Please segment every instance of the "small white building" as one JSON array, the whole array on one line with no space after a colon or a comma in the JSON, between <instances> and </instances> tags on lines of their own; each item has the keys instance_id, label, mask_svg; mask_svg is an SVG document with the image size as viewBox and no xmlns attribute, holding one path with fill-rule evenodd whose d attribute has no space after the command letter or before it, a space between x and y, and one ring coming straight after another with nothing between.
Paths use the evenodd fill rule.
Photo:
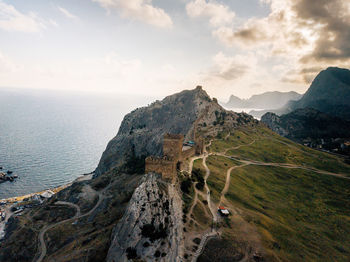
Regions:
<instances>
[{"instance_id":1,"label":"small white building","mask_svg":"<svg viewBox=\"0 0 350 262\"><path fill-rule=\"evenodd\" d=\"M39 195L43 198L51 198L54 194L55 193L50 190L48 190Z\"/></svg>"},{"instance_id":2,"label":"small white building","mask_svg":"<svg viewBox=\"0 0 350 262\"><path fill-rule=\"evenodd\" d=\"M222 206L219 206L218 211L220 214L220 215L225 216L229 216L230 213L228 209Z\"/></svg>"}]
</instances>

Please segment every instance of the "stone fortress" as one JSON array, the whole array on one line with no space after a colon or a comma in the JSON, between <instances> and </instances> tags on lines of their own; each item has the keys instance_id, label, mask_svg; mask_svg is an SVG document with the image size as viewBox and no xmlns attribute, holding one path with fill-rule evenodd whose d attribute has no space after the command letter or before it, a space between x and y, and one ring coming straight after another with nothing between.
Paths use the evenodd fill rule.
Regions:
<instances>
[{"instance_id":1,"label":"stone fortress","mask_svg":"<svg viewBox=\"0 0 350 262\"><path fill-rule=\"evenodd\" d=\"M174 183L176 178L177 173L177 169L180 169L183 163L183 161L197 154L202 154L204 149L204 143L202 139L195 139L195 142L184 143L184 136L181 134L168 134L168 133L164 135L163 142L163 157L148 156L145 160L145 173L152 172L157 173L162 175L162 179Z\"/></svg>"}]
</instances>

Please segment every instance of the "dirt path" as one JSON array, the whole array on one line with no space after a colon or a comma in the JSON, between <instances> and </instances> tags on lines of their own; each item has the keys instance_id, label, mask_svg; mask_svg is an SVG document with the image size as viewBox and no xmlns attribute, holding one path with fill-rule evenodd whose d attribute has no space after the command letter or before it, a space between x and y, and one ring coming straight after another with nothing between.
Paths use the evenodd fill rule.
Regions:
<instances>
[{"instance_id":1,"label":"dirt path","mask_svg":"<svg viewBox=\"0 0 350 262\"><path fill-rule=\"evenodd\" d=\"M212 214L213 220L214 225L216 223L218 219L216 209L213 202L211 200L210 190L207 184L207 180L210 175L210 170L207 165L206 162L208 156L209 156L206 151L204 158L203 157L203 162L202 164L206 171L206 175L204 179L204 186L206 190L207 194L207 200L209 209Z\"/></svg>"},{"instance_id":2,"label":"dirt path","mask_svg":"<svg viewBox=\"0 0 350 262\"><path fill-rule=\"evenodd\" d=\"M204 156L202 155L198 156L196 156L191 158L189 164L188 171L191 177L193 168L194 161L201 159L203 159Z\"/></svg>"},{"instance_id":3,"label":"dirt path","mask_svg":"<svg viewBox=\"0 0 350 262\"><path fill-rule=\"evenodd\" d=\"M70 202L59 201L54 204L61 205L67 205L76 208L76 214L72 218L64 220L52 225L48 226L46 226L41 230L39 234L39 238L41 249L41 254L37 261L37 262L41 262L44 258L46 256L47 250L47 249L44 238L46 232L51 229L66 222L76 219L79 216L80 212L80 207Z\"/></svg>"},{"instance_id":4,"label":"dirt path","mask_svg":"<svg viewBox=\"0 0 350 262\"><path fill-rule=\"evenodd\" d=\"M348 177L344 174L335 173L317 169L312 167L295 165L296 164L280 163L268 163L250 160L238 160L240 161L247 164L248 165L269 166L282 167L282 168L295 169L300 169L314 172L320 174L328 175L337 177L345 179L350 179L350 177Z\"/></svg>"},{"instance_id":5,"label":"dirt path","mask_svg":"<svg viewBox=\"0 0 350 262\"><path fill-rule=\"evenodd\" d=\"M255 138L253 141L247 144L244 144L237 146L229 148L222 152L224 154L226 154L228 151L238 149L242 147L249 146L255 143L256 142Z\"/></svg>"},{"instance_id":6,"label":"dirt path","mask_svg":"<svg viewBox=\"0 0 350 262\"><path fill-rule=\"evenodd\" d=\"M77 211L74 217L61 221L55 224L49 226L45 226L40 232L39 234L40 248L41 252L40 256L36 262L40 262L45 258L47 251L47 249L45 241L45 233L49 230L59 225L88 216L94 212L99 206L106 197L110 197L104 195L104 192L108 190L110 186L114 185L112 183L100 192L96 191L95 191L99 198L96 204L91 210L81 216L80 207L74 204L69 202L59 201L54 204L68 205L72 207L76 208Z\"/></svg>"},{"instance_id":7,"label":"dirt path","mask_svg":"<svg viewBox=\"0 0 350 262\"><path fill-rule=\"evenodd\" d=\"M249 165L268 166L272 166L285 168L294 169L301 169L321 174L333 176L345 179L350 179L347 175L322 170L307 166L301 166L293 164L285 163L272 163L246 159L240 159L239 156L233 156L235 155L230 156L225 154L221 152L222 153L210 153L209 155L226 157L227 158L233 159L245 164L245 166Z\"/></svg>"},{"instance_id":8,"label":"dirt path","mask_svg":"<svg viewBox=\"0 0 350 262\"><path fill-rule=\"evenodd\" d=\"M195 192L194 199L188 214L188 217L191 218L193 211L194 208L198 202L198 192L195 186L196 186L197 182L194 185L194 190Z\"/></svg>"},{"instance_id":9,"label":"dirt path","mask_svg":"<svg viewBox=\"0 0 350 262\"><path fill-rule=\"evenodd\" d=\"M231 173L234 169L242 167L249 165L250 164L245 164L241 165L232 167L227 170L226 179L225 185L221 193L220 201L219 205L221 205L225 198L225 194L226 194L229 188L231 177Z\"/></svg>"},{"instance_id":10,"label":"dirt path","mask_svg":"<svg viewBox=\"0 0 350 262\"><path fill-rule=\"evenodd\" d=\"M208 240L211 238L219 236L219 234L215 226L218 220L218 218L215 205L214 204L211 200L210 190L207 184L207 180L210 175L210 170L207 165L206 161L209 155L207 151L207 148L211 145L212 141L212 139L206 147L205 145L204 152L203 160L202 164L206 171L206 174L204 178L204 187L206 191L206 198L210 212L212 216L213 220L213 224L211 232L209 232L202 236L201 241L197 250L195 254L193 255L192 262L196 262L198 258L201 254ZM198 200L198 194L197 196L197 202Z\"/></svg>"},{"instance_id":11,"label":"dirt path","mask_svg":"<svg viewBox=\"0 0 350 262\"><path fill-rule=\"evenodd\" d=\"M231 178L231 174L233 170L239 168L251 165L266 166L273 166L285 168L290 168L307 170L322 174L334 176L347 179L350 179L350 177L346 177L345 175L330 172L317 169L312 167L300 166L292 164L282 163L268 163L251 160L242 160L237 157L231 156L226 155L228 151L238 149L245 146L249 146L255 143L257 141L254 140L248 144L245 144L229 148L223 151L224 152L214 153L208 153L206 148L210 146L212 141L205 147L203 160L202 164L206 171L205 182L205 187L207 194L208 207L213 217L213 221L215 224L218 220L218 216L215 207L210 198L210 191L207 184L207 180L210 175L210 170L206 164L207 158L211 155L216 155L225 157L236 160L242 163L242 165L230 167L227 171L225 185L221 193L220 204L222 204L225 200L225 194L228 192ZM193 257L192 261L195 262L201 254L207 242L210 238L217 237L219 233L212 227L212 231L205 234L202 238L199 246L196 252ZM247 251L245 255L241 261L246 261L249 257ZM224 139L228 139L227 135ZM196 194L196 200L198 197Z\"/></svg>"},{"instance_id":12,"label":"dirt path","mask_svg":"<svg viewBox=\"0 0 350 262\"><path fill-rule=\"evenodd\" d=\"M202 237L202 238L197 250L193 257L192 262L196 262L199 256L201 255L206 244L210 238L214 238L219 236L218 232L210 232L206 234Z\"/></svg>"}]
</instances>

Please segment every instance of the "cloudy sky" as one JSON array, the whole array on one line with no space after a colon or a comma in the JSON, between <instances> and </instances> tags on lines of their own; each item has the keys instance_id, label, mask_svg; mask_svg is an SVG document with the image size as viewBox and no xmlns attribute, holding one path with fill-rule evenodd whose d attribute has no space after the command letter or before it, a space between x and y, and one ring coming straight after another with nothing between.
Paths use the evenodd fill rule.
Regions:
<instances>
[{"instance_id":1,"label":"cloudy sky","mask_svg":"<svg viewBox=\"0 0 350 262\"><path fill-rule=\"evenodd\" d=\"M41 0L34 1L22 0L0 0L0 87L54 89L93 92L135 94L162 96L184 89L190 89L200 84L213 96L225 99L231 94L243 97L272 90L304 92L318 71L330 66L350 67L350 1L338 0L156 0Z\"/></svg>"}]
</instances>

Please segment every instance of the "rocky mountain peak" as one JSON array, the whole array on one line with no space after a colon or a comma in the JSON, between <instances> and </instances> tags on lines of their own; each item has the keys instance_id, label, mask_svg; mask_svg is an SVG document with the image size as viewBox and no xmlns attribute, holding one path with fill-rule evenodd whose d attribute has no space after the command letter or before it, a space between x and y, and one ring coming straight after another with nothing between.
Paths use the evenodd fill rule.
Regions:
<instances>
[{"instance_id":1,"label":"rocky mountain peak","mask_svg":"<svg viewBox=\"0 0 350 262\"><path fill-rule=\"evenodd\" d=\"M201 86L197 86L195 89L183 91L166 97L162 101L157 101L146 107L139 108L126 115L123 120L117 135L109 142L105 151L95 172L97 176L114 168L123 166L126 162L130 166L143 166L142 161L148 156L161 156L163 137L165 133L182 134L186 140L193 140L198 126L205 126L213 124L213 133L226 122L232 127L239 124L247 123L253 119L245 114L237 114L231 111L227 111L218 104L215 98L211 99L206 92ZM128 161L132 161L131 165Z\"/></svg>"},{"instance_id":2,"label":"rocky mountain peak","mask_svg":"<svg viewBox=\"0 0 350 262\"><path fill-rule=\"evenodd\" d=\"M161 155L162 151L162 138L165 133L169 133L182 134L189 139L193 131L193 125L197 119L205 109L211 106L221 107L211 99L201 86L197 86L194 90L185 90L176 94L165 97L162 101L157 101L146 107L139 108L126 115L122 122L119 130L117 136L110 141L104 153L96 170L97 175L124 164L128 158L141 158L150 155Z\"/></svg>"}]
</instances>

